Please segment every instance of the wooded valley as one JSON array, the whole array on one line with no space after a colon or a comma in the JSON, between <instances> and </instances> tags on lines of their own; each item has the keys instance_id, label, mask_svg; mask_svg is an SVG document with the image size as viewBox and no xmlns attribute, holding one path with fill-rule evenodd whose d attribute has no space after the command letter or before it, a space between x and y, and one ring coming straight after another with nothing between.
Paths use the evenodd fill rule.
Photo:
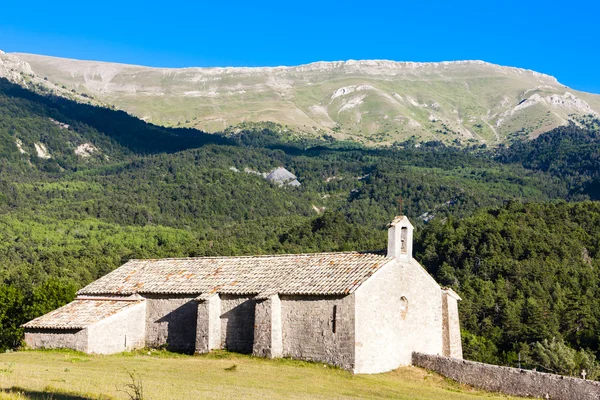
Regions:
<instances>
[{"instance_id":1,"label":"wooded valley","mask_svg":"<svg viewBox=\"0 0 600 400\"><path fill-rule=\"evenodd\" d=\"M528 141L516 140L512 145L494 149L449 147L439 142L417 143L411 140L383 148L367 148L351 142L305 139L284 126L268 123L243 125L220 134L155 126L122 112L37 94L0 79L0 350L19 347L22 337L20 324L72 300L77 289L133 258L284 253L382 249L386 244L386 225L399 211L398 199L402 197L403 211L416 226L416 257L441 284L452 287L464 299L460 306L465 358L515 367L518 359L527 367L573 375L585 367L589 378L599 378L600 334L600 145L600 122L591 116ZM302 186L276 185L259 174L282 166L296 175Z\"/></svg>"}]
</instances>

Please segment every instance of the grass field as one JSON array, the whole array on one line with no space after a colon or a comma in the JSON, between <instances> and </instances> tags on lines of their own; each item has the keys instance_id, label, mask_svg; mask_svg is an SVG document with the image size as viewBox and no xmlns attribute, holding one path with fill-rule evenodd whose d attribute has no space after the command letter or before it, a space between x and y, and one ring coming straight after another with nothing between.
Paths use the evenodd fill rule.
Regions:
<instances>
[{"instance_id":1,"label":"grass field","mask_svg":"<svg viewBox=\"0 0 600 400\"><path fill-rule=\"evenodd\" d=\"M448 380L419 368L405 367L389 373L374 375L357 375L318 363L310 363L285 359L270 360L235 354L219 352L203 356L186 356L158 351L129 353L111 356L91 356L69 351L26 351L0 355L0 400L9 399L63 400L128 399L128 394L122 391L131 383L130 372L141 381L146 399L156 400L169 399L374 399L433 399L456 400L482 398L497 399L510 397L482 392Z\"/></svg>"}]
</instances>

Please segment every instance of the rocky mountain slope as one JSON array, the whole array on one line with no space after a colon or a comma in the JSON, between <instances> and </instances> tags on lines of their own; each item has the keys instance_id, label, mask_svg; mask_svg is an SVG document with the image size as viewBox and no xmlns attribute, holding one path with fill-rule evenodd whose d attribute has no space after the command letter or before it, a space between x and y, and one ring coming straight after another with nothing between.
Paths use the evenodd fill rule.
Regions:
<instances>
[{"instance_id":1,"label":"rocky mountain slope","mask_svg":"<svg viewBox=\"0 0 600 400\"><path fill-rule=\"evenodd\" d=\"M430 63L397 62L380 60L333 62L320 62L293 67L233 68L157 68L14 53L0 55L0 75L15 81L33 80L59 91L61 95L80 96L89 101L111 104L147 121L162 125L195 127L212 133L246 121L273 121L312 135L330 135L362 141L373 144L385 144L415 136L421 140L437 139L448 142L497 144L508 141L515 136L535 136L585 115L600 113L600 96L576 91L562 85L553 77L532 71L496 65L480 61L465 61Z\"/></svg>"}]
</instances>

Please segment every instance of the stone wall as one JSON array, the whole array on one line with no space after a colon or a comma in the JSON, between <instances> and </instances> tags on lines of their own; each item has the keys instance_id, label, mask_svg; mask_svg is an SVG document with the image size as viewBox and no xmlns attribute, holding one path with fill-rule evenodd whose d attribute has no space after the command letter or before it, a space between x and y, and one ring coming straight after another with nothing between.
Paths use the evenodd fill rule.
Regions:
<instances>
[{"instance_id":1,"label":"stone wall","mask_svg":"<svg viewBox=\"0 0 600 400\"><path fill-rule=\"evenodd\" d=\"M428 354L442 354L443 349L442 314L442 294L441 287L417 261L412 259L410 263L401 263L401 282L399 295L404 296L408 299L408 306L407 316L402 327L402 342L401 351L403 355L402 365L410 365L412 361L412 353L416 351Z\"/></svg>"},{"instance_id":2,"label":"stone wall","mask_svg":"<svg viewBox=\"0 0 600 400\"><path fill-rule=\"evenodd\" d=\"M26 329L24 340L28 347L34 349L45 348L49 349L66 348L72 349L84 352L88 352L88 333L87 329L72 330L60 329Z\"/></svg>"},{"instance_id":3,"label":"stone wall","mask_svg":"<svg viewBox=\"0 0 600 400\"><path fill-rule=\"evenodd\" d=\"M326 362L347 369L352 370L354 366L354 324L354 295L347 296L281 296L281 316L283 356L306 360Z\"/></svg>"},{"instance_id":4,"label":"stone wall","mask_svg":"<svg viewBox=\"0 0 600 400\"><path fill-rule=\"evenodd\" d=\"M462 359L462 342L459 319L458 306L457 302L461 298L451 289L446 289L448 288L442 290L442 307L443 329L443 351L442 355L449 357Z\"/></svg>"},{"instance_id":5,"label":"stone wall","mask_svg":"<svg viewBox=\"0 0 600 400\"><path fill-rule=\"evenodd\" d=\"M229 351L249 354L252 353L254 340L255 308L256 301L251 298L255 296L244 296L221 294L221 343L223 347Z\"/></svg>"},{"instance_id":6,"label":"stone wall","mask_svg":"<svg viewBox=\"0 0 600 400\"><path fill-rule=\"evenodd\" d=\"M409 262L392 261L378 271L355 292L356 304L356 358L355 373L378 373L392 370L402 365L411 365L413 351L420 351L431 354L442 354L443 345L442 330L442 302L441 289L435 281L415 260Z\"/></svg>"},{"instance_id":7,"label":"stone wall","mask_svg":"<svg viewBox=\"0 0 600 400\"><path fill-rule=\"evenodd\" d=\"M518 396L562 400L600 400L600 382L567 377L557 375L486 364L481 363L438 356L415 353L413 357L413 364L436 372L455 380L484 390Z\"/></svg>"},{"instance_id":8,"label":"stone wall","mask_svg":"<svg viewBox=\"0 0 600 400\"><path fill-rule=\"evenodd\" d=\"M283 353L282 334L281 307L281 301L278 295L276 294L260 300L256 302L255 313L255 326L253 352L253 356L261 356L271 358L282 357Z\"/></svg>"},{"instance_id":9,"label":"stone wall","mask_svg":"<svg viewBox=\"0 0 600 400\"><path fill-rule=\"evenodd\" d=\"M200 353L206 353L212 350L222 348L221 337L221 303L220 296L216 293L209 297L198 302L197 328L195 352Z\"/></svg>"},{"instance_id":10,"label":"stone wall","mask_svg":"<svg viewBox=\"0 0 600 400\"><path fill-rule=\"evenodd\" d=\"M146 302L129 307L88 327L88 348L86 352L100 354L112 354L142 348L145 346L146 314Z\"/></svg>"},{"instance_id":11,"label":"stone wall","mask_svg":"<svg viewBox=\"0 0 600 400\"><path fill-rule=\"evenodd\" d=\"M156 348L165 346L168 350L189 353L193 353L195 349L196 335L197 311L198 303L190 296L166 295L145 295L146 301L146 346Z\"/></svg>"},{"instance_id":12,"label":"stone wall","mask_svg":"<svg viewBox=\"0 0 600 400\"><path fill-rule=\"evenodd\" d=\"M355 293L356 325L356 348L354 373L377 373L391 370L397 368L402 362L399 347L402 335L400 330L402 323L401 319L400 270L397 262L392 262L382 268L358 289Z\"/></svg>"}]
</instances>

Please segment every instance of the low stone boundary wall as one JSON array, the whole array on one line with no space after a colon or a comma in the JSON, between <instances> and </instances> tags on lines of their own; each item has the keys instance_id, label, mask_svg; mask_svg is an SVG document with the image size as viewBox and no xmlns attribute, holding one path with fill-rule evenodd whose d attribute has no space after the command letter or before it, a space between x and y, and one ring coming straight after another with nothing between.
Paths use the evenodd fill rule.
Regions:
<instances>
[{"instance_id":1,"label":"low stone boundary wall","mask_svg":"<svg viewBox=\"0 0 600 400\"><path fill-rule=\"evenodd\" d=\"M600 382L586 380L539 372L492 365L476 362L433 355L428 355L420 353L413 353L413 364L438 373L461 383L467 384L484 390L518 396L562 400L600 400Z\"/></svg>"}]
</instances>

